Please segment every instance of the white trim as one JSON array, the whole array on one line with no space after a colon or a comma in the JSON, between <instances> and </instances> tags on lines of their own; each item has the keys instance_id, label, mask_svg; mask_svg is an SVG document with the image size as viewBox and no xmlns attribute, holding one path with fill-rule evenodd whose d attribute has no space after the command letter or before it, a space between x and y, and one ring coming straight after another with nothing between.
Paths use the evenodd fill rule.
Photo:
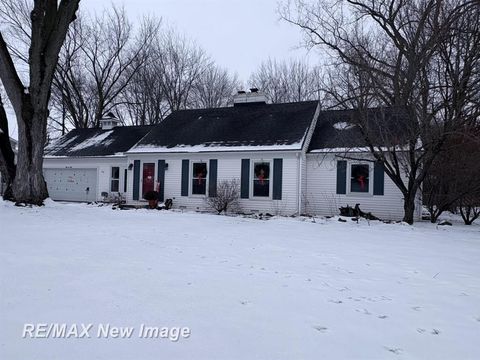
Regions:
<instances>
[{"instance_id":1,"label":"white trim","mask_svg":"<svg viewBox=\"0 0 480 360\"><path fill-rule=\"evenodd\" d=\"M286 145L257 145L259 146L251 145L227 146L218 146L198 145L192 146L180 145L172 148L149 146L134 147L130 150L129 150L124 153L128 155L139 154L153 154L186 153L207 153L214 152L225 153L244 152L283 151L301 151L304 137L305 138L305 134L299 142Z\"/></svg>"},{"instance_id":2,"label":"white trim","mask_svg":"<svg viewBox=\"0 0 480 360\"><path fill-rule=\"evenodd\" d=\"M119 166L110 166L110 172L109 189L109 193L120 193L124 191L121 191L121 167ZM113 191L112 188L112 180L114 180L118 181L118 189L117 191ZM119 177L115 179L112 176L113 168L118 168L118 175Z\"/></svg>"},{"instance_id":3,"label":"white trim","mask_svg":"<svg viewBox=\"0 0 480 360\"><path fill-rule=\"evenodd\" d=\"M373 196L374 172L374 165L372 162L368 162L360 160L351 160L347 162L347 191L346 195L349 196L369 196L367 197ZM351 169L352 165L364 165L368 166L369 170L369 175L368 192L357 192L351 191Z\"/></svg>"},{"instance_id":4,"label":"white trim","mask_svg":"<svg viewBox=\"0 0 480 360\"><path fill-rule=\"evenodd\" d=\"M207 197L209 182L209 161L199 160L190 160L191 165L189 168L189 197L199 198ZM206 175L205 182L205 193L203 194L193 194L193 179L194 181L193 172L193 168L194 164L205 164L207 173Z\"/></svg>"}]
</instances>

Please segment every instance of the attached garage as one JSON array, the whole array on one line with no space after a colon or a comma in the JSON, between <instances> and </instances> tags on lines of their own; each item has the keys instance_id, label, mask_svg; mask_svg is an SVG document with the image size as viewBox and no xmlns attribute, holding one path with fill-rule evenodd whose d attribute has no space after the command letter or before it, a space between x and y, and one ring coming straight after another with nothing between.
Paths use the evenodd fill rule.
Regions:
<instances>
[{"instance_id":1,"label":"attached garage","mask_svg":"<svg viewBox=\"0 0 480 360\"><path fill-rule=\"evenodd\" d=\"M44 171L44 175L49 193L50 197L54 200L69 201L88 202L97 200L97 168L75 169L64 169L46 168Z\"/></svg>"}]
</instances>

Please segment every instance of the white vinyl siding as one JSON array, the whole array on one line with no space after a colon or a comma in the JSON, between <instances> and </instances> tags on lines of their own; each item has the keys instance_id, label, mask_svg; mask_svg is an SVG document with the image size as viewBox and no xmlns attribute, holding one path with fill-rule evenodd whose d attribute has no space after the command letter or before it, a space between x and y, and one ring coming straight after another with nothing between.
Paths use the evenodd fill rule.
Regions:
<instances>
[{"instance_id":1,"label":"white vinyl siding","mask_svg":"<svg viewBox=\"0 0 480 360\"><path fill-rule=\"evenodd\" d=\"M165 160L169 167L165 172L165 199L169 198L173 199L173 207L191 210L208 211L205 201L205 196L195 196L181 197L182 160L187 158L190 162L190 170L193 162L204 162L208 164L210 159L218 159L217 184L223 180L237 179L240 184L241 172L241 159L250 159L251 163L259 159L266 159L270 161L275 158L283 158L282 200L267 200L260 198L240 199L239 203L242 210L246 212L256 211L264 213L291 215L297 213L297 176L298 172L297 165L297 158L294 152L286 153L270 152L260 153L237 152L233 153L213 153L191 154L129 154L129 164L138 159L142 162L156 162L160 160ZM127 202L135 203L132 199L132 187L129 185L128 189ZM133 181L133 171L129 171L129 184ZM191 176L189 176L189 194L191 194ZM252 185L250 180L250 193Z\"/></svg>"},{"instance_id":2,"label":"white vinyl siding","mask_svg":"<svg viewBox=\"0 0 480 360\"><path fill-rule=\"evenodd\" d=\"M126 157L101 157L95 158L93 157L89 158L85 157L81 158L59 158L45 157L43 167L45 169L97 169L97 176L95 200L100 201L104 200L100 193L105 192L110 193L111 179L111 169L116 166L120 168L120 173L119 188L120 192L123 192L124 182L122 174L124 170L128 165ZM129 171L130 174L133 171ZM131 186L127 186L128 189Z\"/></svg>"},{"instance_id":3,"label":"white vinyl siding","mask_svg":"<svg viewBox=\"0 0 480 360\"><path fill-rule=\"evenodd\" d=\"M363 212L370 212L374 215L384 219L393 220L401 220L403 217L403 195L389 177L385 173L384 191L384 195L371 195L373 190L371 188L368 194L362 193L354 193L347 191L347 194L336 194L337 160L341 159L332 154L307 154L307 167L306 171L307 175L306 203L305 205L307 213L318 215L339 215L338 207L349 205L353 207L358 203ZM347 161L347 190L350 189L350 168L352 163L365 163L356 161ZM373 187L373 169L370 173L370 186Z\"/></svg>"}]
</instances>

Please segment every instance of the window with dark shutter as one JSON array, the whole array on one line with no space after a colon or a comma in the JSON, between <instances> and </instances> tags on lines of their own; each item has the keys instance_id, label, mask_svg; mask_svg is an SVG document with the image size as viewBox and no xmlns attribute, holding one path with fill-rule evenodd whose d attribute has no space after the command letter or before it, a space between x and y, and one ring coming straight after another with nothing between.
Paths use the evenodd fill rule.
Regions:
<instances>
[{"instance_id":1,"label":"window with dark shutter","mask_svg":"<svg viewBox=\"0 0 480 360\"><path fill-rule=\"evenodd\" d=\"M194 162L192 166L192 195L206 195L207 175L207 164L202 162Z\"/></svg>"},{"instance_id":2,"label":"window with dark shutter","mask_svg":"<svg viewBox=\"0 0 480 360\"><path fill-rule=\"evenodd\" d=\"M270 162L254 162L253 169L253 197L270 197Z\"/></svg>"},{"instance_id":3,"label":"window with dark shutter","mask_svg":"<svg viewBox=\"0 0 480 360\"><path fill-rule=\"evenodd\" d=\"M368 164L351 164L350 188L350 192L361 193L368 193L370 189L370 168Z\"/></svg>"}]
</instances>

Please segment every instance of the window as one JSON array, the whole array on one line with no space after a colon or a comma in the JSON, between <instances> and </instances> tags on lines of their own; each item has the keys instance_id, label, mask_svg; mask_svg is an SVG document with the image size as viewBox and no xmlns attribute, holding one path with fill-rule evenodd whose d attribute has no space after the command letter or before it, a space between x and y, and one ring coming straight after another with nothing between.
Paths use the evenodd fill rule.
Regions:
<instances>
[{"instance_id":1,"label":"window","mask_svg":"<svg viewBox=\"0 0 480 360\"><path fill-rule=\"evenodd\" d=\"M369 193L370 186L369 181L370 183L370 168L368 164L351 164L351 175L350 192L363 193Z\"/></svg>"},{"instance_id":2,"label":"window","mask_svg":"<svg viewBox=\"0 0 480 360\"><path fill-rule=\"evenodd\" d=\"M253 197L270 197L270 162L254 162L253 171Z\"/></svg>"},{"instance_id":3,"label":"window","mask_svg":"<svg viewBox=\"0 0 480 360\"><path fill-rule=\"evenodd\" d=\"M112 167L111 170L111 184L110 191L113 192L119 192L119 184L120 174L119 167Z\"/></svg>"},{"instance_id":4,"label":"window","mask_svg":"<svg viewBox=\"0 0 480 360\"><path fill-rule=\"evenodd\" d=\"M206 193L207 171L207 164L205 163L200 163L196 162L198 163L193 163L192 180L192 194L195 195L205 195Z\"/></svg>"}]
</instances>

